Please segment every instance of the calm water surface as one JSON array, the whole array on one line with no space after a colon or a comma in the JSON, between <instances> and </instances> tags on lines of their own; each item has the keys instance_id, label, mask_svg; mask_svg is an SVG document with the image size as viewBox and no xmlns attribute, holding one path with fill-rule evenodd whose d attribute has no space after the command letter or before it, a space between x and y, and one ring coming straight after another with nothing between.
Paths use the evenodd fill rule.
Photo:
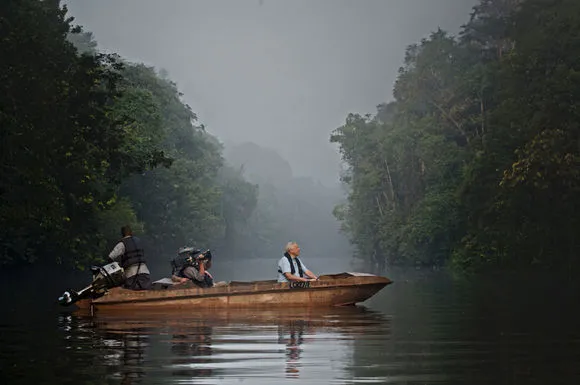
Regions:
<instances>
[{"instance_id":1,"label":"calm water surface","mask_svg":"<svg viewBox=\"0 0 580 385\"><path fill-rule=\"evenodd\" d=\"M38 288L23 292L7 291L5 281L0 299L4 309L0 327L0 384L274 384L283 383L332 384L580 384L580 318L577 311L579 297L576 283L555 277L492 276L458 281L443 273L419 273L410 275L393 276L396 281L362 306L332 309L298 309L247 311L213 311L209 313L135 315L123 318L103 317L88 318L62 312L56 307L43 305L40 299L56 297L61 290L38 292Z\"/></svg>"}]
</instances>

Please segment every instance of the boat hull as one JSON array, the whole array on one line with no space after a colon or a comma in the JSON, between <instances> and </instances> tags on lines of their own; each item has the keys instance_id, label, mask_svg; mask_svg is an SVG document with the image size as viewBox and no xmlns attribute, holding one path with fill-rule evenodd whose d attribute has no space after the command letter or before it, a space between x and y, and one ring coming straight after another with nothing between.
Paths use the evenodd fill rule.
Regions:
<instances>
[{"instance_id":1,"label":"boat hull","mask_svg":"<svg viewBox=\"0 0 580 385\"><path fill-rule=\"evenodd\" d=\"M118 288L112 289L105 295L97 299L84 301L78 304L81 308L89 309L93 312L127 311L146 310L185 310L189 309L193 312L200 308L224 308L273 307L282 306L286 307L297 306L339 306L352 305L363 302L392 282L389 278L367 274L355 273L343 273L339 274L320 276L319 280L309 282L305 285L292 285L288 283L279 283L275 281L233 282L226 285L209 288L187 287L176 286L165 289L145 291L135 291Z\"/></svg>"}]
</instances>

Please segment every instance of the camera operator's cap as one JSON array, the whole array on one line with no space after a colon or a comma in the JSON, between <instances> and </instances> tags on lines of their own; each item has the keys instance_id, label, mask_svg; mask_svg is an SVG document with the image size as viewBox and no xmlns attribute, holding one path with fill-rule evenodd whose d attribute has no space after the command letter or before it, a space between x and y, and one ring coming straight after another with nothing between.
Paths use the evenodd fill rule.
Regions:
<instances>
[{"instance_id":1,"label":"camera operator's cap","mask_svg":"<svg viewBox=\"0 0 580 385\"><path fill-rule=\"evenodd\" d=\"M182 247L178 249L178 253L179 255L186 254L196 254L200 252L200 250L196 248L192 247Z\"/></svg>"}]
</instances>

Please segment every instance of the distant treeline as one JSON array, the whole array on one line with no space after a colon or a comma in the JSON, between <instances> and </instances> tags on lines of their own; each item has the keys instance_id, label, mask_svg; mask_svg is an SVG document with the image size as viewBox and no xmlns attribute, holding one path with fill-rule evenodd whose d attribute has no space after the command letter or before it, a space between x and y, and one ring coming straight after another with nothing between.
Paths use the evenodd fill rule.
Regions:
<instances>
[{"instance_id":1,"label":"distant treeline","mask_svg":"<svg viewBox=\"0 0 580 385\"><path fill-rule=\"evenodd\" d=\"M256 205L257 187L245 181L240 172L224 165L221 144L204 130L189 106L183 103L176 85L163 74L141 64L128 63L118 56L98 53L92 35L73 25L65 7L57 0L4 0L0 7L0 266L30 262L59 263L80 267L102 260L111 242L119 238L119 227L127 223L133 224L139 234L146 233L150 256L171 255L180 245L191 244L209 247L219 242L241 221L248 217Z\"/></svg>"},{"instance_id":2,"label":"distant treeline","mask_svg":"<svg viewBox=\"0 0 580 385\"><path fill-rule=\"evenodd\" d=\"M350 189L348 202L334 211L362 255L377 264L450 265L461 270L477 270L489 268L521 268L533 265L544 268L578 267L580 259L580 126L580 0L481 0L457 37L440 30L408 48L393 91L394 101L379 106L376 115L349 114L345 124L333 133L331 141L339 144L343 158L349 168L343 179Z\"/></svg>"}]
</instances>

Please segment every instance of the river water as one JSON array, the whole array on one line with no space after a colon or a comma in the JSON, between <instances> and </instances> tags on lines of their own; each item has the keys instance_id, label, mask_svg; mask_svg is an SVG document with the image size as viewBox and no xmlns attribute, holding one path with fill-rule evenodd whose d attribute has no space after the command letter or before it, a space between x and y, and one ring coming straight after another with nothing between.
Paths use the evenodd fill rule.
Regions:
<instances>
[{"instance_id":1,"label":"river water","mask_svg":"<svg viewBox=\"0 0 580 385\"><path fill-rule=\"evenodd\" d=\"M52 281L50 277L32 280L35 284L19 286L30 289L10 290L16 284L5 279L1 282L3 313L0 323L0 384L268 384L291 383L318 384L580 384L580 326L578 285L568 278L527 274L511 274L455 279L443 272L386 273L396 281L361 306L329 309L295 309L244 311L212 311L208 313L135 315L123 318L101 317L89 318L62 311L53 303L59 291L42 290L43 282Z\"/></svg>"}]
</instances>

